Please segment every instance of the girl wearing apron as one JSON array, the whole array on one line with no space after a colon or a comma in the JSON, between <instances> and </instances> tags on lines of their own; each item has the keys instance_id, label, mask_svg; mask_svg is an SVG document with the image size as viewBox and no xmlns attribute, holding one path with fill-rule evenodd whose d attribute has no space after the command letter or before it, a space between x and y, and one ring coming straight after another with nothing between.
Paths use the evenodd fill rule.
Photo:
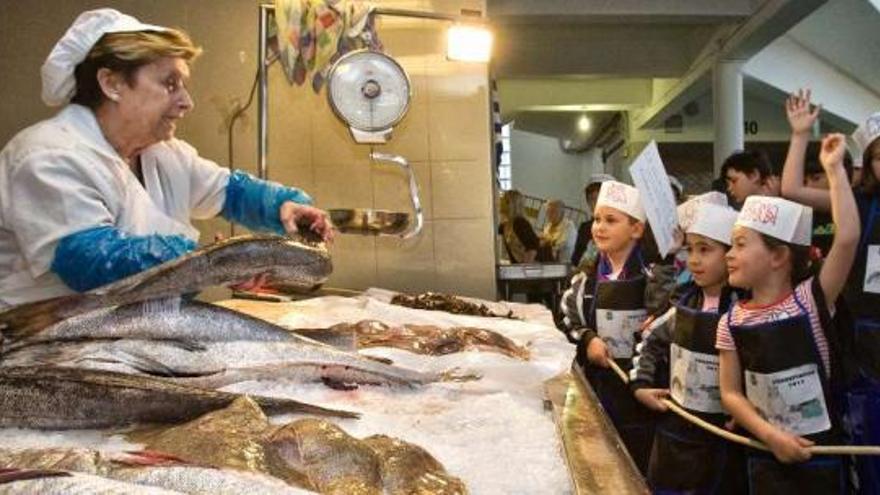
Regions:
<instances>
[{"instance_id":1,"label":"girl wearing apron","mask_svg":"<svg viewBox=\"0 0 880 495\"><path fill-rule=\"evenodd\" d=\"M752 196L747 199L737 220L727 258L730 286L751 290L751 301L737 302L719 321L716 346L720 352L719 371L722 403L738 424L768 446L772 455L754 450L748 453L747 474L749 494L826 494L845 493L845 460L840 456L812 457L808 445L840 442L840 433L829 382L833 372L828 334L831 306L843 289L856 252L859 236L858 223L844 220L854 218L857 213L856 203L848 184L842 161L845 148L845 137L837 133L824 139L820 159L829 179L836 233L831 249L818 275L810 277L808 252L811 240L812 212L810 208L780 198Z\"/></svg>"},{"instance_id":2,"label":"girl wearing apron","mask_svg":"<svg viewBox=\"0 0 880 495\"><path fill-rule=\"evenodd\" d=\"M600 256L590 274L580 273L573 278L571 288L564 294L561 306L563 316L563 329L571 340L577 344L576 362L580 366L634 461L641 471L645 472L653 434L654 414L635 401L627 386L608 366L607 360L612 359L625 370L629 370L637 337L647 314L645 293L650 272L644 265L638 244L644 232L646 218L636 188L616 181L607 181L602 184L597 202L592 232Z\"/></svg>"},{"instance_id":3,"label":"girl wearing apron","mask_svg":"<svg viewBox=\"0 0 880 495\"><path fill-rule=\"evenodd\" d=\"M841 317L839 339L845 359L841 381L845 381L841 404L848 441L857 445L880 445L880 274L880 218L880 117L880 113L874 113L858 128L852 137L859 149L863 174L862 183L854 189L861 229L861 234L854 264L843 293L846 309L852 314ZM789 97L786 108L792 129L792 136L783 176L782 195L822 211L829 211L831 199L828 191L806 187L803 182L805 155L812 127L819 115L818 107L811 110L809 90ZM880 458L860 455L857 459L858 493L880 495ZM846 321L846 316L851 316L854 321Z\"/></svg>"},{"instance_id":4,"label":"girl wearing apron","mask_svg":"<svg viewBox=\"0 0 880 495\"><path fill-rule=\"evenodd\" d=\"M692 414L723 428L729 419L722 408L718 383L718 353L715 348L716 329L719 318L738 297L727 285L727 272L725 257L737 212L726 206L701 202L692 220L681 224L686 233L687 263L694 280L679 286L673 307L651 325L651 330L634 359L630 385L637 400L652 410L666 413L658 419L647 473L648 481L655 493L739 494L743 492L741 449L670 412L661 399L670 398Z\"/></svg>"}]
</instances>

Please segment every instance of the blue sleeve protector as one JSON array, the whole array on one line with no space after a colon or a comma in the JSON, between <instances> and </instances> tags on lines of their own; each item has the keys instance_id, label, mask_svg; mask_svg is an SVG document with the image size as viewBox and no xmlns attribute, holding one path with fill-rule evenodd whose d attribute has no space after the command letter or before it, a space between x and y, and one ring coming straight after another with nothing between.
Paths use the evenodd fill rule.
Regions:
<instances>
[{"instance_id":1,"label":"blue sleeve protector","mask_svg":"<svg viewBox=\"0 0 880 495\"><path fill-rule=\"evenodd\" d=\"M275 182L258 179L244 172L236 170L230 176L226 191L226 198L221 214L226 219L240 224L254 231L267 231L281 235L285 234L285 230L280 220L279 211L282 204L287 201L308 205L312 204L312 200L309 195L300 189L287 187Z\"/></svg>"},{"instance_id":2,"label":"blue sleeve protector","mask_svg":"<svg viewBox=\"0 0 880 495\"><path fill-rule=\"evenodd\" d=\"M82 292L119 280L178 257L196 248L195 242L181 235L153 235L139 236L127 234L114 227L105 227L89 229L71 234L61 239L56 249L51 268L68 286L77 291Z\"/></svg>"}]
</instances>

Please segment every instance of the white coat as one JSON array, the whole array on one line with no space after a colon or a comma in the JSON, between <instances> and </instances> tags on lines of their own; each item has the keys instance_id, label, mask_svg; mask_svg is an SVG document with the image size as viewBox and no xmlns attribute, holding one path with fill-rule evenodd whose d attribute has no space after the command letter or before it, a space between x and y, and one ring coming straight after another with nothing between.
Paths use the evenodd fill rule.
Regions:
<instances>
[{"instance_id":1,"label":"white coat","mask_svg":"<svg viewBox=\"0 0 880 495\"><path fill-rule=\"evenodd\" d=\"M141 163L144 186L103 136L93 112L84 106L70 104L54 117L21 131L0 152L0 307L67 294L73 292L50 269L59 240L70 234L100 226L112 226L134 235L179 234L198 241L199 232L190 224L190 219L207 219L218 215L224 203L229 171L199 156L196 150L185 142L174 139L153 145L142 152Z\"/></svg>"}]
</instances>

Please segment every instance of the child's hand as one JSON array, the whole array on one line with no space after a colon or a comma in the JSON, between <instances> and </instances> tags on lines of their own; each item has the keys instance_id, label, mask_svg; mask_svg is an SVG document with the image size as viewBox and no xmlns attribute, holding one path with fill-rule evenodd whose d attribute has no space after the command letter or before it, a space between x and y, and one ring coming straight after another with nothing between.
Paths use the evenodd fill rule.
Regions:
<instances>
[{"instance_id":1,"label":"child's hand","mask_svg":"<svg viewBox=\"0 0 880 495\"><path fill-rule=\"evenodd\" d=\"M660 412L664 412L668 410L668 407L660 400L669 397L669 389L641 388L634 392L634 395L637 400L646 407L652 410Z\"/></svg>"},{"instance_id":2,"label":"child's hand","mask_svg":"<svg viewBox=\"0 0 880 495\"><path fill-rule=\"evenodd\" d=\"M811 112L810 103L811 93L809 89L805 90L801 89L795 94L790 95L785 104L786 112L793 134L806 134L810 132L821 110L821 106L816 106Z\"/></svg>"},{"instance_id":3,"label":"child's hand","mask_svg":"<svg viewBox=\"0 0 880 495\"><path fill-rule=\"evenodd\" d=\"M823 167L827 172L839 166L843 166L843 161L846 148L846 140L844 135L839 133L827 135L822 141L820 153L820 161Z\"/></svg>"},{"instance_id":4,"label":"child's hand","mask_svg":"<svg viewBox=\"0 0 880 495\"><path fill-rule=\"evenodd\" d=\"M602 339L597 337L589 341L587 352L587 357L590 363L597 366L607 368L609 367L608 363L609 355L607 347Z\"/></svg>"},{"instance_id":5,"label":"child's hand","mask_svg":"<svg viewBox=\"0 0 880 495\"><path fill-rule=\"evenodd\" d=\"M788 464L807 461L811 458L811 454L807 447L812 446L814 443L804 438L788 433L777 428L774 428L772 433L767 437L766 442L775 456L780 462Z\"/></svg>"}]
</instances>

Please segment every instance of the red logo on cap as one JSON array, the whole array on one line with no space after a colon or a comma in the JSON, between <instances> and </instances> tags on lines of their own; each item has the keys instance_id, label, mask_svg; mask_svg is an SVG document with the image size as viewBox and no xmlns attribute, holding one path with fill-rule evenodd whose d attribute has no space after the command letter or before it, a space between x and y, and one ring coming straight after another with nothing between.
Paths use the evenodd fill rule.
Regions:
<instances>
[{"instance_id":1,"label":"red logo on cap","mask_svg":"<svg viewBox=\"0 0 880 495\"><path fill-rule=\"evenodd\" d=\"M626 204L627 202L626 189L624 185L616 183L608 183L608 189L606 195L609 201L621 204Z\"/></svg>"},{"instance_id":2,"label":"red logo on cap","mask_svg":"<svg viewBox=\"0 0 880 495\"><path fill-rule=\"evenodd\" d=\"M774 225L775 227L778 217L779 207L776 205L759 202L754 202L746 204L745 206L740 214L744 220L757 223Z\"/></svg>"}]
</instances>

